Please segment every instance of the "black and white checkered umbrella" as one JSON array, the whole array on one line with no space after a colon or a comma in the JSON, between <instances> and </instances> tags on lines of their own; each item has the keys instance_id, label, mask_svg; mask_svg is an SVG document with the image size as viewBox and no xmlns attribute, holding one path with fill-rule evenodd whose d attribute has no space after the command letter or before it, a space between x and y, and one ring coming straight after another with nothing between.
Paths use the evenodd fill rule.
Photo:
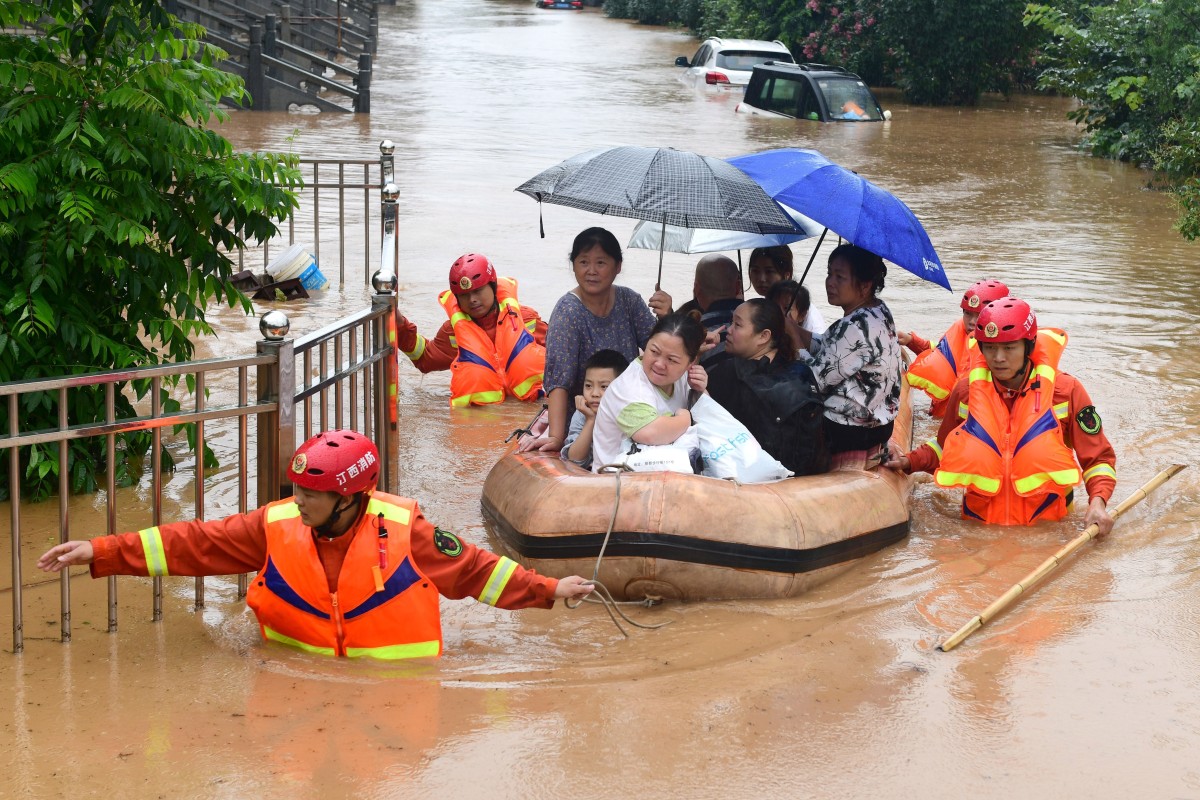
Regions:
<instances>
[{"instance_id":1,"label":"black and white checkered umbrella","mask_svg":"<svg viewBox=\"0 0 1200 800\"><path fill-rule=\"evenodd\" d=\"M745 231L755 233L802 233L772 198L744 173L723 160L668 148L620 146L586 152L568 159L528 180L515 189L541 202L559 204L597 213L653 221L681 227Z\"/></svg>"},{"instance_id":2,"label":"black and white checkered umbrella","mask_svg":"<svg viewBox=\"0 0 1200 800\"><path fill-rule=\"evenodd\" d=\"M563 205L595 213L619 216L687 228L703 228L773 234L800 232L792 220L758 184L724 160L673 149L632 146L619 146L584 152L538 174L515 189L539 201Z\"/></svg>"}]
</instances>

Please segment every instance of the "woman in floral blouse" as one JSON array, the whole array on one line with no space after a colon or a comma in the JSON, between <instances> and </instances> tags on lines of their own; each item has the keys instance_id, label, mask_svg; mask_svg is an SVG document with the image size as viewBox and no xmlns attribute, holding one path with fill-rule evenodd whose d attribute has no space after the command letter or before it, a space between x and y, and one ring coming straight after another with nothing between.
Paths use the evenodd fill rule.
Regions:
<instances>
[{"instance_id":1,"label":"woman in floral blouse","mask_svg":"<svg viewBox=\"0 0 1200 800\"><path fill-rule=\"evenodd\" d=\"M830 325L820 342L813 345L813 354L800 359L811 372L811 379L816 388L825 395L825 433L834 469L862 469L876 461L892 433L894 420L899 408L902 361L893 318L887 305L877 296L884 287L886 267L880 257L855 245L843 244L830 254L825 285L829 304L842 307L844 316Z\"/></svg>"}]
</instances>

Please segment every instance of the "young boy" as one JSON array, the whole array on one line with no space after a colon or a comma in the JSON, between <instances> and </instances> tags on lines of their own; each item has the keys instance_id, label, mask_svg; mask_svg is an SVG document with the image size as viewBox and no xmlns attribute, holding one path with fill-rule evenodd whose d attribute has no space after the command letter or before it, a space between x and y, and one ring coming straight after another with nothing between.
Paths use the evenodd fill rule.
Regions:
<instances>
[{"instance_id":1,"label":"young boy","mask_svg":"<svg viewBox=\"0 0 1200 800\"><path fill-rule=\"evenodd\" d=\"M583 394L575 397L576 410L570 421L568 433L561 451L561 457L589 471L592 467L592 439L597 410L605 390L629 365L628 360L619 352L608 348L597 352L585 362L584 373Z\"/></svg>"}]
</instances>

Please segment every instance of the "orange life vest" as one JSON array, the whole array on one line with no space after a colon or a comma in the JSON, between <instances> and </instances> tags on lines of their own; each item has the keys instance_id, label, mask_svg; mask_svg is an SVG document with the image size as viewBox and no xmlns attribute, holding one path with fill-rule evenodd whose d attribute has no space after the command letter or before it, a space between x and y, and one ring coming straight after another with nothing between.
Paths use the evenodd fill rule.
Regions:
<instances>
[{"instance_id":1,"label":"orange life vest","mask_svg":"<svg viewBox=\"0 0 1200 800\"><path fill-rule=\"evenodd\" d=\"M331 595L325 570L318 557L312 530L301 522L298 506L291 499L275 502L266 507L267 558L247 593L247 604L256 612L263 638L322 655L392 659L439 656L442 646L438 591L412 560L410 543L411 527L416 505L413 501L375 491L369 499L365 515L347 535L353 537L338 578L337 591ZM380 543L386 546L386 568L380 570L382 589L377 585L373 568L380 568ZM380 524L388 535L380 536Z\"/></svg>"},{"instance_id":2,"label":"orange life vest","mask_svg":"<svg viewBox=\"0 0 1200 800\"><path fill-rule=\"evenodd\" d=\"M453 338L458 354L451 366L451 406L458 407L499 403L505 399L506 393L522 400L537 400L543 396L542 381L545 362L545 348L535 342L532 332L535 322L524 323L516 294L518 285L514 279L501 277L497 280L496 295L498 307L494 342L472 318L460 309L455 293L448 290L439 297L439 302L446 311L453 329Z\"/></svg>"},{"instance_id":3,"label":"orange life vest","mask_svg":"<svg viewBox=\"0 0 1200 800\"><path fill-rule=\"evenodd\" d=\"M1001 525L1026 525L1035 521L1061 519L1070 511L1074 488L1082 476L1072 450L1066 446L1059 421L1067 416L1068 408L1055 408L1053 401L1057 365L1067 341L1065 332L1042 328L1031 356L1032 368L1024 391L1015 399L1010 412L997 391L981 353L972 356L964 422L950 434L943 447L934 482L942 488L964 488L963 516Z\"/></svg>"},{"instance_id":4,"label":"orange life vest","mask_svg":"<svg viewBox=\"0 0 1200 800\"><path fill-rule=\"evenodd\" d=\"M908 369L906 379L910 385L925 392L932 400L931 415L936 418L943 418L946 408L946 400L960 376L968 367L972 353L976 348L974 337L967 332L962 322L958 321L950 327L934 347L918 355Z\"/></svg>"}]
</instances>

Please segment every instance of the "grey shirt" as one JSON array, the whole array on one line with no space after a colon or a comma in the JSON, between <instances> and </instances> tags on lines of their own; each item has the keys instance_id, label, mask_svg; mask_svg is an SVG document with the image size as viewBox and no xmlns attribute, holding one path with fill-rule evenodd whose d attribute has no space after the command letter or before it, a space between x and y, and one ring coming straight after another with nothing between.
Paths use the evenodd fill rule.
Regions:
<instances>
[{"instance_id":1,"label":"grey shirt","mask_svg":"<svg viewBox=\"0 0 1200 800\"><path fill-rule=\"evenodd\" d=\"M571 398L582 392L584 362L601 349L613 349L633 361L647 341L657 320L641 296L629 287L617 286L613 308L606 317L593 315L576 294L568 293L557 302L550 316L546 338L546 359L543 382L546 394L557 388L565 388Z\"/></svg>"}]
</instances>

